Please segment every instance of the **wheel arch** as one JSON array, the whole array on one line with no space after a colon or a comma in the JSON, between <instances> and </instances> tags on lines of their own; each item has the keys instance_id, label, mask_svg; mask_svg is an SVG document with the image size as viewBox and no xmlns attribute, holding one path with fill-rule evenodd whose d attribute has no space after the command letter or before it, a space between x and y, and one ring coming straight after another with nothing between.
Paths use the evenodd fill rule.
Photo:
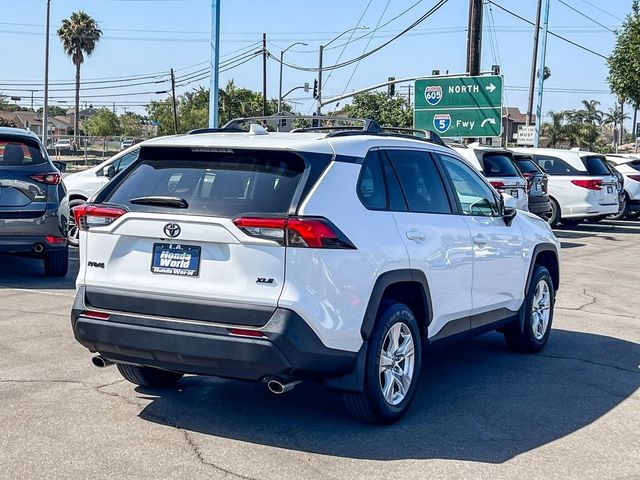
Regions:
<instances>
[{"instance_id":1,"label":"wheel arch","mask_svg":"<svg viewBox=\"0 0 640 480\"><path fill-rule=\"evenodd\" d=\"M550 273L555 292L559 289L560 279L559 258L556 246L550 243L544 243L536 246L533 251L532 258L529 268L527 279L525 286L525 295L529 288L536 265L544 266Z\"/></svg>"}]
</instances>

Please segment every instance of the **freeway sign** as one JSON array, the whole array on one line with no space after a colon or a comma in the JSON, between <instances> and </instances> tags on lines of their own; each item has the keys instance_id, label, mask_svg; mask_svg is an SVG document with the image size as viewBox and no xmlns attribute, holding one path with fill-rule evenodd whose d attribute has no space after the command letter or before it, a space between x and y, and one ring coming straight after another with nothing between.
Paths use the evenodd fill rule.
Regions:
<instances>
[{"instance_id":1,"label":"freeway sign","mask_svg":"<svg viewBox=\"0 0 640 480\"><path fill-rule=\"evenodd\" d=\"M461 76L461 77L417 79L415 83L414 120L415 128L434 130L441 136L448 137L485 137L500 136L502 129L501 117L503 81L502 76L477 76L473 77Z\"/></svg>"}]
</instances>

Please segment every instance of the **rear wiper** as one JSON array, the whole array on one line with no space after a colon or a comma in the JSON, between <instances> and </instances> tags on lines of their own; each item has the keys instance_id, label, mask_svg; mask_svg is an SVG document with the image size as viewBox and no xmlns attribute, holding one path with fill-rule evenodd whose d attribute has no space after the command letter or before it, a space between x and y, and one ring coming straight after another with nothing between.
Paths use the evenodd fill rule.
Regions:
<instances>
[{"instance_id":1,"label":"rear wiper","mask_svg":"<svg viewBox=\"0 0 640 480\"><path fill-rule=\"evenodd\" d=\"M188 208L189 206L188 202L184 199L179 197L165 196L147 196L143 197L139 197L128 200L132 204L144 205L159 206L163 206L177 208Z\"/></svg>"}]
</instances>

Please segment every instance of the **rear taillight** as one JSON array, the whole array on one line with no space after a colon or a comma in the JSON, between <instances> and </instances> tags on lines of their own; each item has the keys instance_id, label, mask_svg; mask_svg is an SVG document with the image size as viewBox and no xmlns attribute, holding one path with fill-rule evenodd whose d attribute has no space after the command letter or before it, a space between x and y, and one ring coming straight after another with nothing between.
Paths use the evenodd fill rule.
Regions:
<instances>
[{"instance_id":1,"label":"rear taillight","mask_svg":"<svg viewBox=\"0 0 640 480\"><path fill-rule=\"evenodd\" d=\"M110 318L109 314L104 312L92 311L88 310L90 311L83 311L80 315L90 318L97 319L106 320Z\"/></svg>"},{"instance_id":2,"label":"rear taillight","mask_svg":"<svg viewBox=\"0 0 640 480\"><path fill-rule=\"evenodd\" d=\"M93 227L106 226L110 224L118 218L127 213L127 210L117 207L90 205L85 204L73 208L73 213L76 224L81 230L88 230Z\"/></svg>"},{"instance_id":3,"label":"rear taillight","mask_svg":"<svg viewBox=\"0 0 640 480\"><path fill-rule=\"evenodd\" d=\"M505 185L503 182L499 181L491 181L490 184L495 188L501 188L505 186Z\"/></svg>"},{"instance_id":4,"label":"rear taillight","mask_svg":"<svg viewBox=\"0 0 640 480\"><path fill-rule=\"evenodd\" d=\"M640 175L628 175L628 178L638 182L640 182Z\"/></svg>"},{"instance_id":5,"label":"rear taillight","mask_svg":"<svg viewBox=\"0 0 640 480\"><path fill-rule=\"evenodd\" d=\"M56 185L60 184L61 180L61 175L58 173L47 173L45 174L39 174L30 176L30 178L40 183L51 185Z\"/></svg>"},{"instance_id":6,"label":"rear taillight","mask_svg":"<svg viewBox=\"0 0 640 480\"><path fill-rule=\"evenodd\" d=\"M261 331L257 330L240 329L236 328L230 328L232 329L228 329L228 330L231 335L237 336L241 336L255 338L266 338L266 337Z\"/></svg>"},{"instance_id":7,"label":"rear taillight","mask_svg":"<svg viewBox=\"0 0 640 480\"><path fill-rule=\"evenodd\" d=\"M548 193L548 178L549 177L545 176L542 181L543 192L546 194Z\"/></svg>"},{"instance_id":8,"label":"rear taillight","mask_svg":"<svg viewBox=\"0 0 640 480\"><path fill-rule=\"evenodd\" d=\"M602 188L602 180L598 179L595 179L591 180L571 180L571 183L575 185L586 189L593 190L601 190Z\"/></svg>"},{"instance_id":9,"label":"rear taillight","mask_svg":"<svg viewBox=\"0 0 640 480\"><path fill-rule=\"evenodd\" d=\"M67 240L63 237L51 236L46 236L45 239L50 245L58 245L62 244Z\"/></svg>"},{"instance_id":10,"label":"rear taillight","mask_svg":"<svg viewBox=\"0 0 640 480\"><path fill-rule=\"evenodd\" d=\"M248 235L260 238L276 241L282 245L293 247L351 249L356 248L340 230L324 218L314 217L291 217L287 218L267 217L240 217L233 220L235 225Z\"/></svg>"}]
</instances>

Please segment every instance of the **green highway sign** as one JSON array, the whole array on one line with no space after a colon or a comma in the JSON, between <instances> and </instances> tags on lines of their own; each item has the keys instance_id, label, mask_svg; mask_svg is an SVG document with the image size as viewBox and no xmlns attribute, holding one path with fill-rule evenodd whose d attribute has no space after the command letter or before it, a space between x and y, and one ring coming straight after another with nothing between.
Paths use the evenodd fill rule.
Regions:
<instances>
[{"instance_id":1,"label":"green highway sign","mask_svg":"<svg viewBox=\"0 0 640 480\"><path fill-rule=\"evenodd\" d=\"M490 76L461 77L417 79L415 83L414 110L414 128L432 130L444 137L492 137L501 135L502 127L501 117L502 105L503 77L494 75Z\"/></svg>"}]
</instances>

